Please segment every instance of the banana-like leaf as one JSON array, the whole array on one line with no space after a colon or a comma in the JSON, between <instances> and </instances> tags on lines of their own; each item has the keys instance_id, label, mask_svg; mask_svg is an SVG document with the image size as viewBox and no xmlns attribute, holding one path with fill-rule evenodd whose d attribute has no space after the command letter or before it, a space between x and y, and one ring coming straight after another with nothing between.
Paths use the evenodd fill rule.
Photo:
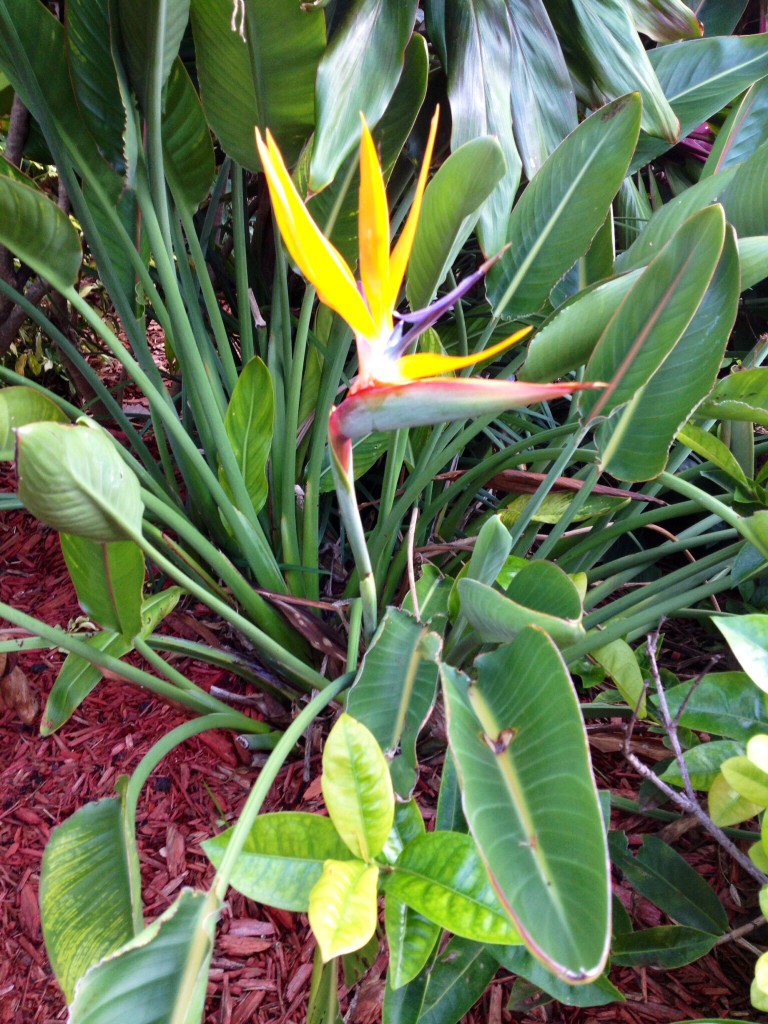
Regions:
<instances>
[{"instance_id":1,"label":"banana-like leaf","mask_svg":"<svg viewBox=\"0 0 768 1024\"><path fill-rule=\"evenodd\" d=\"M81 656L71 653L65 659L48 697L41 722L40 731L42 736L50 735L63 725L102 679L102 670ZM180 588L172 587L147 598L142 607L142 621L141 638L145 639L154 632L157 626L175 607L182 593ZM132 638L109 632L101 632L85 640L86 644L120 659L133 648Z\"/></svg>"},{"instance_id":2,"label":"banana-like leaf","mask_svg":"<svg viewBox=\"0 0 768 1024\"><path fill-rule=\"evenodd\" d=\"M367 861L377 856L382 850L392 829L394 818L394 794L386 760L370 730L344 713L337 721L327 739L323 754L322 790L329 816L342 839L354 855Z\"/></svg>"},{"instance_id":3,"label":"banana-like leaf","mask_svg":"<svg viewBox=\"0 0 768 1024\"><path fill-rule=\"evenodd\" d=\"M189 18L190 0L167 0L160 4L153 0L116 0L126 67L133 88L146 115L151 115L147 107L154 89L161 92L169 78L172 66L177 56Z\"/></svg>"},{"instance_id":4,"label":"banana-like leaf","mask_svg":"<svg viewBox=\"0 0 768 1024\"><path fill-rule=\"evenodd\" d=\"M388 608L347 698L346 712L369 729L388 758L396 792L407 799L415 785L417 777L416 740L434 705L437 683L437 658L440 647L440 637L422 625L406 612Z\"/></svg>"},{"instance_id":5,"label":"banana-like leaf","mask_svg":"<svg viewBox=\"0 0 768 1024\"><path fill-rule=\"evenodd\" d=\"M324 962L362 948L371 938L375 931L378 916L377 895L379 867L354 859L341 861L325 860L320 878L310 893L308 916Z\"/></svg>"},{"instance_id":6,"label":"banana-like leaf","mask_svg":"<svg viewBox=\"0 0 768 1024\"><path fill-rule=\"evenodd\" d=\"M225 416L225 429L254 507L257 512L263 507L268 491L266 470L272 443L274 423L274 390L269 370L260 358L255 357L243 367L232 394ZM224 483L226 478L220 468L220 476Z\"/></svg>"},{"instance_id":7,"label":"banana-like leaf","mask_svg":"<svg viewBox=\"0 0 768 1024\"><path fill-rule=\"evenodd\" d=\"M206 117L226 153L249 170L258 170L260 166L255 145L254 126L270 129L287 161L292 162L312 131L314 124L314 86L318 62L325 47L324 16L322 10L302 10L301 5L277 0L248 0L244 6L245 20L240 22L240 13L230 0L191 0L192 24L200 92Z\"/></svg>"},{"instance_id":8,"label":"banana-like leaf","mask_svg":"<svg viewBox=\"0 0 768 1024\"><path fill-rule=\"evenodd\" d=\"M185 204L192 212L207 197L214 175L214 153L210 135L198 96L181 59L177 57L172 66L166 89L163 122L163 141L167 173L177 202Z\"/></svg>"},{"instance_id":9,"label":"banana-like leaf","mask_svg":"<svg viewBox=\"0 0 768 1024\"><path fill-rule=\"evenodd\" d=\"M40 422L17 429L17 465L19 497L29 511L49 527L103 543L126 539L140 534L143 508L138 478L132 473L118 453L114 443L105 432L87 427Z\"/></svg>"},{"instance_id":10,"label":"banana-like leaf","mask_svg":"<svg viewBox=\"0 0 768 1024\"><path fill-rule=\"evenodd\" d=\"M466 143L454 151L442 165L427 187L409 265L406 292L411 309L424 308L431 302L464 243L476 224L480 206L507 172L503 152L495 138L480 137Z\"/></svg>"},{"instance_id":11,"label":"banana-like leaf","mask_svg":"<svg viewBox=\"0 0 768 1024\"><path fill-rule=\"evenodd\" d=\"M495 312L511 318L535 311L543 304L554 285L587 250L592 239L604 222L611 203L623 179L638 136L640 116L640 98L636 94L615 101L587 118L554 152L526 189L510 217L506 239L511 247L488 274L488 293Z\"/></svg>"},{"instance_id":12,"label":"banana-like leaf","mask_svg":"<svg viewBox=\"0 0 768 1024\"><path fill-rule=\"evenodd\" d=\"M678 138L678 121L665 95L634 26L626 3L622 0L544 0L557 31L572 73L590 90L596 100L614 100L627 93L639 91L643 102L642 127L646 132L672 143Z\"/></svg>"},{"instance_id":13,"label":"banana-like leaf","mask_svg":"<svg viewBox=\"0 0 768 1024\"><path fill-rule=\"evenodd\" d=\"M111 798L84 805L53 831L43 857L40 888L41 921L46 948L51 965L68 1003L72 1001L76 983L91 966L120 947L134 936L134 922L141 919L141 907L134 904L139 867L133 839L126 836L122 800Z\"/></svg>"},{"instance_id":14,"label":"banana-like leaf","mask_svg":"<svg viewBox=\"0 0 768 1024\"><path fill-rule=\"evenodd\" d=\"M754 83L768 74L768 48L765 35L692 39L655 48L647 55L664 92L680 122L680 138L684 137ZM664 141L644 136L637 147L631 170L640 168L669 147Z\"/></svg>"},{"instance_id":15,"label":"banana-like leaf","mask_svg":"<svg viewBox=\"0 0 768 1024\"><path fill-rule=\"evenodd\" d=\"M441 666L448 711L449 740L463 784L464 812L497 893L518 926L524 944L558 976L573 983L595 980L604 968L610 934L610 891L604 826L592 775L583 723L570 677L555 646L541 630L530 628L515 641L477 660L478 681L470 685L466 675L448 666Z\"/></svg>"},{"instance_id":16,"label":"banana-like leaf","mask_svg":"<svg viewBox=\"0 0 768 1024\"><path fill-rule=\"evenodd\" d=\"M77 592L80 605L86 615L104 629L132 638L142 630L142 605L145 564L143 552L133 541L119 541L108 543L98 543L72 534L60 533L60 541L65 560Z\"/></svg>"},{"instance_id":17,"label":"banana-like leaf","mask_svg":"<svg viewBox=\"0 0 768 1024\"><path fill-rule=\"evenodd\" d=\"M749 88L739 102L733 106L718 133L709 156L702 170L702 177L721 172L725 169L742 163L752 155L765 139L768 134L768 79L762 79Z\"/></svg>"},{"instance_id":18,"label":"banana-like leaf","mask_svg":"<svg viewBox=\"0 0 768 1024\"><path fill-rule=\"evenodd\" d=\"M710 284L722 251L725 235L725 220L721 206L711 206L690 217L656 258L650 263L624 300L600 339L586 369L586 379L608 381L608 385L596 400L590 400L586 392L579 398L582 415L588 419L607 414L622 404L633 400L667 358L690 323Z\"/></svg>"},{"instance_id":19,"label":"banana-like leaf","mask_svg":"<svg viewBox=\"0 0 768 1024\"><path fill-rule=\"evenodd\" d=\"M78 984L69 1017L70 1024L116 1024L129 1020L134 1024L157 1024L161 1021L182 1024L198 1024L202 1019L210 959L213 948L213 935L220 908L210 894L185 889L166 912L119 949L90 969Z\"/></svg>"},{"instance_id":20,"label":"banana-like leaf","mask_svg":"<svg viewBox=\"0 0 768 1024\"><path fill-rule=\"evenodd\" d=\"M73 88L80 111L105 159L118 170L123 164L123 133L126 116L112 59L110 31L109 5L105 3L94 3L87 0L70 0L65 9L66 37L67 54Z\"/></svg>"},{"instance_id":21,"label":"banana-like leaf","mask_svg":"<svg viewBox=\"0 0 768 1024\"><path fill-rule=\"evenodd\" d=\"M403 67L405 50L411 36L416 14L417 0L400 0L396 3L384 3L380 0L356 0L346 9L343 23L336 29L329 45L318 66L316 87L317 125L311 161L310 184L312 191L320 191L332 181L344 160L359 140L361 133L361 112L370 128L379 121L392 97Z\"/></svg>"},{"instance_id":22,"label":"banana-like leaf","mask_svg":"<svg viewBox=\"0 0 768 1024\"><path fill-rule=\"evenodd\" d=\"M669 43L686 38L697 38L703 34L701 24L689 6L681 0L629 0L630 14L637 30L657 42Z\"/></svg>"},{"instance_id":23,"label":"banana-like leaf","mask_svg":"<svg viewBox=\"0 0 768 1024\"><path fill-rule=\"evenodd\" d=\"M576 101L573 87L558 39L542 0L507 0L513 52L511 97L514 135L526 176L530 180L560 143L578 124Z\"/></svg>"},{"instance_id":24,"label":"banana-like leaf","mask_svg":"<svg viewBox=\"0 0 768 1024\"><path fill-rule=\"evenodd\" d=\"M414 840L403 852L391 872L382 879L387 898L392 894L422 915L456 934L477 941L486 940L506 944L518 942L519 938L512 921L501 905L492 887L474 840L469 835L441 831L423 835Z\"/></svg>"},{"instance_id":25,"label":"banana-like leaf","mask_svg":"<svg viewBox=\"0 0 768 1024\"><path fill-rule=\"evenodd\" d=\"M39 190L5 176L0 176L0 242L59 290L65 290L75 283L81 266L82 254L79 237L75 227L61 209Z\"/></svg>"},{"instance_id":26,"label":"banana-like leaf","mask_svg":"<svg viewBox=\"0 0 768 1024\"><path fill-rule=\"evenodd\" d=\"M739 261L733 229L728 227L719 263L701 302L692 319L667 357L645 386L640 387L624 410L601 426L596 437L605 471L623 481L642 481L651 479L664 469L669 448L677 432L711 389L718 374L723 354L737 315L740 291Z\"/></svg>"},{"instance_id":27,"label":"banana-like leaf","mask_svg":"<svg viewBox=\"0 0 768 1024\"><path fill-rule=\"evenodd\" d=\"M5 387L0 390L0 452L7 452L13 449L15 440L14 429L27 424L42 421L47 421L65 423L69 421L67 416L54 401L43 393L24 385Z\"/></svg>"},{"instance_id":28,"label":"banana-like leaf","mask_svg":"<svg viewBox=\"0 0 768 1024\"><path fill-rule=\"evenodd\" d=\"M285 910L303 912L308 910L310 892L321 876L324 862L328 860L341 861L352 856L330 820L323 816L301 812L259 814L231 875L231 886L249 899ZM230 829L202 843L203 850L214 866L219 867L234 830Z\"/></svg>"},{"instance_id":29,"label":"banana-like leaf","mask_svg":"<svg viewBox=\"0 0 768 1024\"><path fill-rule=\"evenodd\" d=\"M454 151L467 142L479 136L497 136L506 164L506 174L482 208L478 224L478 236L484 252L489 255L498 251L506 241L506 225L520 179L521 163L514 140L510 101L514 52L505 0L457 0L445 7L448 90L452 124L451 147Z\"/></svg>"}]
</instances>

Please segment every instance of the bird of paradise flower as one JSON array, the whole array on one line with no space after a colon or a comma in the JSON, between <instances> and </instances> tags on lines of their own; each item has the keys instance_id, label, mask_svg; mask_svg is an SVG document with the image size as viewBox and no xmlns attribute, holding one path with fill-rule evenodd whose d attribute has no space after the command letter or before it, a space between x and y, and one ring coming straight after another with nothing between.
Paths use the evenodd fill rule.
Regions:
<instances>
[{"instance_id":1,"label":"bird of paradise flower","mask_svg":"<svg viewBox=\"0 0 768 1024\"><path fill-rule=\"evenodd\" d=\"M408 352L414 341L482 278L497 257L490 258L449 293L423 310L397 314L396 308L415 237L436 136L439 114L435 111L411 209L395 245L390 249L389 213L383 174L372 137L363 119L360 158L359 224L359 286L347 262L316 225L295 187L270 131L264 140L256 128L256 142L269 189L275 218L289 254L325 304L341 316L355 333L359 370L344 400L330 413L329 434L332 467L340 508L359 573L366 634L372 635L377 621L376 587L354 490L352 440L372 432L423 426L495 413L559 397L593 384L564 383L538 384L499 379L445 378L440 376L492 358L522 339L532 330L529 326L481 352L466 356Z\"/></svg>"}]
</instances>

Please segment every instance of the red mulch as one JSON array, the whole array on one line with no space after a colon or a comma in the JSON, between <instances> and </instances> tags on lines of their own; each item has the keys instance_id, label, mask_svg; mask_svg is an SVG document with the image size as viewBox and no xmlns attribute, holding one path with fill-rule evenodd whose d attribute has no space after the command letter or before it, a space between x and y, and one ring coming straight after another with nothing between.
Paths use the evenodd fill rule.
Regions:
<instances>
[{"instance_id":1,"label":"red mulch","mask_svg":"<svg viewBox=\"0 0 768 1024\"><path fill-rule=\"evenodd\" d=\"M184 720L185 714L124 683L104 681L59 733L44 739L12 711L0 711L0 913L2 917L0 964L0 1024L50 1024L67 1019L63 999L48 966L41 936L37 897L41 856L52 828L88 801L112 795L117 776L131 771L156 739ZM167 757L151 778L139 805L138 826L147 918L153 918L172 902L182 886L206 886L213 874L199 843L236 817L257 772L242 762L229 735L219 733L193 739ZM218 934L210 981L206 1024L303 1024L314 944L303 917L261 907L232 892ZM749 1007L748 990L755 953L731 941L698 962L672 972L615 968L611 975L627 1002L583 1011L552 1005L513 1014L505 1009L512 980L502 974L467 1019L472 1024L553 1022L557 1024L654 1024L705 1017L768 1021ZM63 626L80 614L59 550L57 537L21 513L7 513L0 520L0 600ZM699 830L690 830L675 844L720 893L736 926L756 915L756 889ZM319 809L319 756L314 752L306 779L301 756L286 766L270 798L269 807ZM354 1003L345 1002L349 1024L375 1024L379 1017L387 957L382 953ZM62 657L58 652L38 651L19 656L18 660L42 707ZM623 795L635 797L638 784L619 754L595 750L595 766L601 781ZM640 925L660 924L658 911L625 889L619 890ZM642 833L661 827L642 818L624 817L616 821L638 842ZM433 807L438 774L428 767L420 784L423 805ZM194 678L202 684L233 684L220 671L197 665ZM188 609L171 624L181 635L194 636L195 609Z\"/></svg>"}]
</instances>

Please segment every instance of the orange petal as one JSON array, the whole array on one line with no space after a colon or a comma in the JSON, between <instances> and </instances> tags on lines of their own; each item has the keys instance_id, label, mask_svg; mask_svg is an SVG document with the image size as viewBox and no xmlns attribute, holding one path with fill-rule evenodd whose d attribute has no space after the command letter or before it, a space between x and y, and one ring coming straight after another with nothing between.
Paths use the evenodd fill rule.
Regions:
<instances>
[{"instance_id":1,"label":"orange petal","mask_svg":"<svg viewBox=\"0 0 768 1024\"><path fill-rule=\"evenodd\" d=\"M307 211L294 185L271 133L267 131L265 144L256 128L256 143L269 187L275 217L289 253L304 275L315 287L321 300L343 318L355 332L368 336L376 335L376 326L357 288L354 277L343 257L323 235Z\"/></svg>"},{"instance_id":2,"label":"orange petal","mask_svg":"<svg viewBox=\"0 0 768 1024\"><path fill-rule=\"evenodd\" d=\"M389 214L384 181L375 146L364 119L360 150L359 237L360 276L367 301L373 318L380 327L382 335L387 336L392 330L392 304L390 300L389 277Z\"/></svg>"},{"instance_id":3,"label":"orange petal","mask_svg":"<svg viewBox=\"0 0 768 1024\"><path fill-rule=\"evenodd\" d=\"M427 181L439 119L439 108L437 108L431 122L429 136L413 202L407 218L391 256L389 274L389 305L394 308L411 252L421 209L423 196Z\"/></svg>"},{"instance_id":4,"label":"orange petal","mask_svg":"<svg viewBox=\"0 0 768 1024\"><path fill-rule=\"evenodd\" d=\"M466 368L494 357L529 335L533 328L528 326L493 346L479 353L466 356L449 356L440 354L420 353L405 356L398 360L397 367L401 378L408 380L418 380Z\"/></svg>"}]
</instances>

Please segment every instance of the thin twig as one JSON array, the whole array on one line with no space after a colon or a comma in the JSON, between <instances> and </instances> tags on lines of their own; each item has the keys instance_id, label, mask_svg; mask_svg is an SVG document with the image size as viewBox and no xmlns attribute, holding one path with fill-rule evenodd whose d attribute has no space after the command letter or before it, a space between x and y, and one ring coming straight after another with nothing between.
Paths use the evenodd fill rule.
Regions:
<instances>
[{"instance_id":1,"label":"thin twig","mask_svg":"<svg viewBox=\"0 0 768 1024\"><path fill-rule=\"evenodd\" d=\"M734 929L719 937L714 945L722 945L732 941L737 941L758 928L766 924L766 918L762 915L760 915L741 927Z\"/></svg>"}]
</instances>

